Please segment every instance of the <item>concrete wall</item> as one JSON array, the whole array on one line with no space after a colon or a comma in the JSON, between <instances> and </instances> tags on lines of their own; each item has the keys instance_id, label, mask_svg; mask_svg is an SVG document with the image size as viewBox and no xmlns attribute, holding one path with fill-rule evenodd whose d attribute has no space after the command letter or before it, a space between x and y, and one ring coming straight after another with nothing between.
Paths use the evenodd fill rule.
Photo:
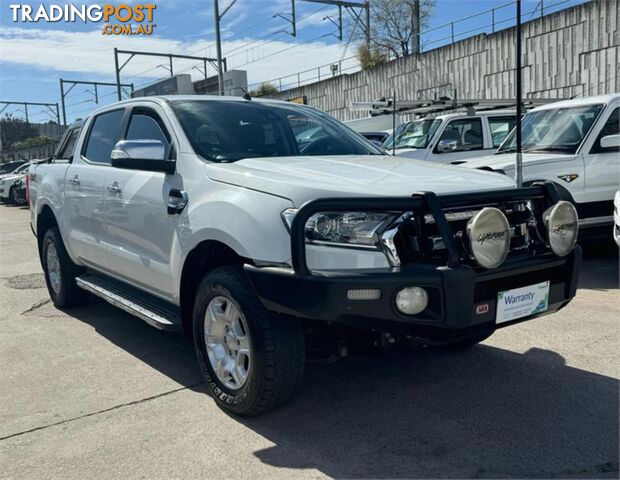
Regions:
<instances>
[{"instance_id":1,"label":"concrete wall","mask_svg":"<svg viewBox=\"0 0 620 480\"><path fill-rule=\"evenodd\" d=\"M306 95L308 103L342 120L364 117L364 112L350 112L349 105L351 101L367 101L390 96L395 88L397 99L430 99L435 94L453 96L455 88L458 98L484 98L488 99L513 98L514 92L515 28L510 28L491 34L481 34L450 45L426 52L418 56L410 56L381 65L371 70L348 74L285 91L273 96L283 100ZM529 98L565 98L580 94L593 95L620 91L620 0L595 0L533 20L523 25L523 80L524 94Z\"/></svg>"}]
</instances>

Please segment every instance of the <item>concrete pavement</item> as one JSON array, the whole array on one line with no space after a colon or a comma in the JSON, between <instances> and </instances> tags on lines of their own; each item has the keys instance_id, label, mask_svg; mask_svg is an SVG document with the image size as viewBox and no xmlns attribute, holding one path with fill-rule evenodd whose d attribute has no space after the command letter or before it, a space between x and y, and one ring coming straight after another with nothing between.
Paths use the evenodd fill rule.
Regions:
<instances>
[{"instance_id":1,"label":"concrete pavement","mask_svg":"<svg viewBox=\"0 0 620 480\"><path fill-rule=\"evenodd\" d=\"M101 301L64 312L53 308L43 282L27 210L0 205L0 478L234 478L349 477L400 478L447 477L599 477L618 478L619 295L617 249L593 246L587 256L576 301L557 314L499 331L477 348L458 354L424 348L396 354L349 358L332 365L309 364L301 393L286 406L256 419L240 419L225 415L206 394L191 344L180 335L163 333Z\"/></svg>"}]
</instances>

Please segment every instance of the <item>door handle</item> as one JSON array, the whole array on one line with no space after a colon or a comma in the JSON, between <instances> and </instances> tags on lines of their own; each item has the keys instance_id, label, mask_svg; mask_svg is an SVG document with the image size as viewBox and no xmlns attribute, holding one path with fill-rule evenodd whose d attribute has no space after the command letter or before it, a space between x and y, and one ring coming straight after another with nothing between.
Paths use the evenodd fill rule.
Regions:
<instances>
[{"instance_id":1,"label":"door handle","mask_svg":"<svg viewBox=\"0 0 620 480\"><path fill-rule=\"evenodd\" d=\"M80 181L78 175L76 175L72 178L68 178L68 183L74 186L78 186L80 185Z\"/></svg>"},{"instance_id":2,"label":"door handle","mask_svg":"<svg viewBox=\"0 0 620 480\"><path fill-rule=\"evenodd\" d=\"M111 185L107 187L108 192L114 195L117 195L121 193L121 189L119 184L115 181Z\"/></svg>"}]
</instances>

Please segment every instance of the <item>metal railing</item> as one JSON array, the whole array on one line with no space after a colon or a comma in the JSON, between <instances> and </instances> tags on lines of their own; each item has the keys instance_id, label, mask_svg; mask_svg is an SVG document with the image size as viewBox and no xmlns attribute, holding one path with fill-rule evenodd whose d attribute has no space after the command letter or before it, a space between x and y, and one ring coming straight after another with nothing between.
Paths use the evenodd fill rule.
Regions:
<instances>
[{"instance_id":1,"label":"metal railing","mask_svg":"<svg viewBox=\"0 0 620 480\"><path fill-rule=\"evenodd\" d=\"M429 29L419 33L421 53L446 46L483 33L492 34L504 29L512 27L516 22L514 12L515 0ZM313 68L248 85L248 89L253 89L264 83L271 84L281 91L305 85L361 69L357 60L357 56L353 55L341 60L329 63ZM534 9L522 13L522 23L580 4L587 3L594 0L539 0ZM476 20L480 21L481 17L488 19L488 23L472 27L465 26L463 31L459 30L469 21ZM332 65L336 65L338 69L332 70ZM433 38L438 34L443 35L439 38Z\"/></svg>"}]
</instances>

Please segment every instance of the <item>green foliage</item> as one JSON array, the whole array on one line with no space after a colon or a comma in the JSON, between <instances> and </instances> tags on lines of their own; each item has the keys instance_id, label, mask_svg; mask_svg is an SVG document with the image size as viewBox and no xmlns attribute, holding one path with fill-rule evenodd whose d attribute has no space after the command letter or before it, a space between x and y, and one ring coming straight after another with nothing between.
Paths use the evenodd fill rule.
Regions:
<instances>
[{"instance_id":1,"label":"green foliage","mask_svg":"<svg viewBox=\"0 0 620 480\"><path fill-rule=\"evenodd\" d=\"M28 138L22 141L17 142L13 144L13 148L18 149L25 148L29 148L41 146L54 142L47 136L37 136L35 137Z\"/></svg>"},{"instance_id":2,"label":"green foliage","mask_svg":"<svg viewBox=\"0 0 620 480\"><path fill-rule=\"evenodd\" d=\"M274 94L279 92L278 88L272 84L267 82L263 82L255 89L248 92L252 97L258 97L270 95Z\"/></svg>"}]
</instances>

